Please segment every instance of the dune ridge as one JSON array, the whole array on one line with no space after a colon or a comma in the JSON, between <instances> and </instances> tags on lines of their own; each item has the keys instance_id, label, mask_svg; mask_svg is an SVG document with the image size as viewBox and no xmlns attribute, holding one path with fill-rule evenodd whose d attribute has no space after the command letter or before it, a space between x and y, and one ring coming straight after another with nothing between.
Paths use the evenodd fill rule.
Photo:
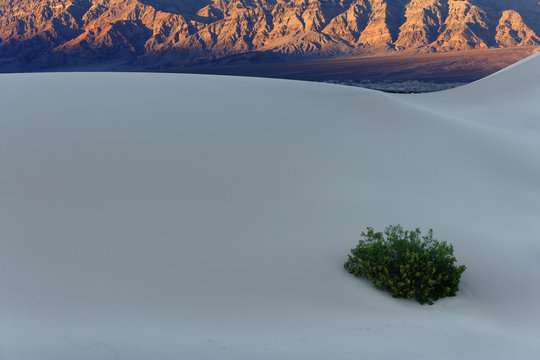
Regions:
<instances>
[{"instance_id":1,"label":"dune ridge","mask_svg":"<svg viewBox=\"0 0 540 360\"><path fill-rule=\"evenodd\" d=\"M0 290L0 355L9 360L88 359L390 359L482 359L505 358L535 359L540 351L538 315L540 234L540 149L538 121L540 86L534 79L540 68L540 56L535 56L503 72L464 87L427 95L399 95L329 84L219 76L110 73L61 73L0 75L0 168ZM467 265L458 296L441 300L431 307L395 298L348 274L341 267L365 226L383 227L397 222L407 227L434 228L436 237L453 242L459 263Z\"/></svg>"}]
</instances>

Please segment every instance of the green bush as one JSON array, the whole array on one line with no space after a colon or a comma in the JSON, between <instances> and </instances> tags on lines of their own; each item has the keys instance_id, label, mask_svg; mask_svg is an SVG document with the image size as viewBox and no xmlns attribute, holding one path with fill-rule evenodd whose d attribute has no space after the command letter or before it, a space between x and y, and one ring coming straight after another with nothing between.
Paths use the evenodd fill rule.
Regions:
<instances>
[{"instance_id":1,"label":"green bush","mask_svg":"<svg viewBox=\"0 0 540 360\"><path fill-rule=\"evenodd\" d=\"M347 271L356 276L363 276L371 280L376 287L389 290L394 297L414 298L422 304L427 303L431 304L439 298L456 295L461 275L465 270L465 266L456 266L456 259L453 255L453 246L444 241L439 241L433 237L433 232L431 228L426 236L422 236L419 228L413 231L406 231L400 226L387 226L384 232L376 232L368 226L367 231L362 233L362 237L357 247L352 250L344 266Z\"/></svg>"}]
</instances>

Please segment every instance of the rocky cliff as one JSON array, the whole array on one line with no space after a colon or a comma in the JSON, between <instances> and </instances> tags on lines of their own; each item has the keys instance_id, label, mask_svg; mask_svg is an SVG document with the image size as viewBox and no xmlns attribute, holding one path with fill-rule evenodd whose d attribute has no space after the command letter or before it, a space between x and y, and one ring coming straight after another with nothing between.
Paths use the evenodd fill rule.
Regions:
<instances>
[{"instance_id":1,"label":"rocky cliff","mask_svg":"<svg viewBox=\"0 0 540 360\"><path fill-rule=\"evenodd\" d=\"M115 60L174 59L187 62L200 58L220 58L238 54L261 53L295 56L323 56L401 51L427 52L535 45L540 45L540 2L534 0L266 0L0 0L0 69L21 64L41 68Z\"/></svg>"}]
</instances>

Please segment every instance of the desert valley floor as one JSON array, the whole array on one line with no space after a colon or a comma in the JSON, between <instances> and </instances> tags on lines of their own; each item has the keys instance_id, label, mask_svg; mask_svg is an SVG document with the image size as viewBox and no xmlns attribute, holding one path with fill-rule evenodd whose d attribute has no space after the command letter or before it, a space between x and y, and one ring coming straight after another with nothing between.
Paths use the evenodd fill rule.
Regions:
<instances>
[{"instance_id":1,"label":"desert valley floor","mask_svg":"<svg viewBox=\"0 0 540 360\"><path fill-rule=\"evenodd\" d=\"M0 76L0 359L11 360L334 359L537 359L540 352L540 160L540 55L535 55L501 72L474 83L443 92L419 95L399 95L343 86L295 81L195 75L105 73L17 74ZM453 243L459 263L467 265L457 297L442 299L432 306L395 298L346 273L341 265L365 228L399 223L407 227L434 228L435 236Z\"/></svg>"}]
</instances>

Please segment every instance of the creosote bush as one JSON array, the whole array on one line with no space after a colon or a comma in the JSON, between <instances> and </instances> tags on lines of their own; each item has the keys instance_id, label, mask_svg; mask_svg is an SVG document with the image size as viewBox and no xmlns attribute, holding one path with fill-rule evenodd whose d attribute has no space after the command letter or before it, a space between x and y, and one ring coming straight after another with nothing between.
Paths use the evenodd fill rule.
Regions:
<instances>
[{"instance_id":1,"label":"creosote bush","mask_svg":"<svg viewBox=\"0 0 540 360\"><path fill-rule=\"evenodd\" d=\"M375 232L373 228L368 227L366 232L362 232L358 246L352 250L344 266L347 271L356 276L362 276L370 279L377 288L386 289L390 291L394 297L414 298L422 304L429 303L430 305L439 298L456 295L461 275L466 269L464 265L456 266L456 259L453 255L453 246L445 241L439 241L433 237L432 229L423 237L419 228L413 231L406 231L400 226L387 226L384 232Z\"/></svg>"}]
</instances>

